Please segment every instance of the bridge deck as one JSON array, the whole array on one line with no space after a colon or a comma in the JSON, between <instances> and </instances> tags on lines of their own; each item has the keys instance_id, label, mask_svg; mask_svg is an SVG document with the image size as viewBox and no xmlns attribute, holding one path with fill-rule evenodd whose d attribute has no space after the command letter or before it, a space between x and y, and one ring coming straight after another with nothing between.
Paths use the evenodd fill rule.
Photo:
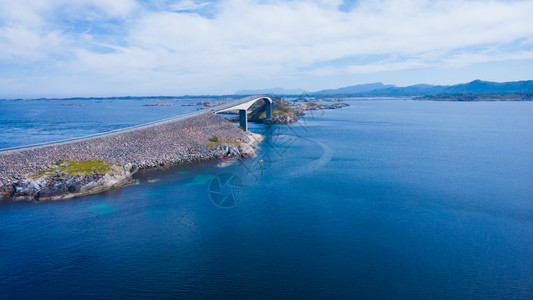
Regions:
<instances>
[{"instance_id":1,"label":"bridge deck","mask_svg":"<svg viewBox=\"0 0 533 300\"><path fill-rule=\"evenodd\" d=\"M260 99L265 98L270 99L270 97L261 95L259 96L251 96L228 103L222 104L213 108L210 110L216 113L225 111L230 110L234 107L237 107L243 104L254 102Z\"/></svg>"},{"instance_id":2,"label":"bridge deck","mask_svg":"<svg viewBox=\"0 0 533 300\"><path fill-rule=\"evenodd\" d=\"M33 149L54 145L54 146L89 140L101 137L114 135L152 127L181 120L184 120L209 113L217 113L240 105L251 101L263 98L268 96L252 96L241 99L210 108L178 116L156 121L120 129L84 136L56 141L40 143L22 146L12 147L0 149L0 153L22 150Z\"/></svg>"}]
</instances>

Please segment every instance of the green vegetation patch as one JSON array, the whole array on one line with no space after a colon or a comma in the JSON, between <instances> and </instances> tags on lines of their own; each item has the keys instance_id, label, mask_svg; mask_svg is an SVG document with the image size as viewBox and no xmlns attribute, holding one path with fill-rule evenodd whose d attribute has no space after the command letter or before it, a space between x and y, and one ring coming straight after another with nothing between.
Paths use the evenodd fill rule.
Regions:
<instances>
[{"instance_id":1,"label":"green vegetation patch","mask_svg":"<svg viewBox=\"0 0 533 300\"><path fill-rule=\"evenodd\" d=\"M77 161L62 160L55 163L56 167L52 167L45 170L40 171L35 175L29 177L34 177L42 175L53 175L55 171L60 171L72 175L80 174L84 175L95 174L105 174L114 171L113 165L107 162L95 160Z\"/></svg>"},{"instance_id":2,"label":"green vegetation patch","mask_svg":"<svg viewBox=\"0 0 533 300\"><path fill-rule=\"evenodd\" d=\"M285 114L295 113L297 112L296 110L289 107L284 107L280 108L276 108L272 109L272 116L284 115ZM266 116L266 110L264 113L263 111L259 117L260 118L265 118Z\"/></svg>"},{"instance_id":3,"label":"green vegetation patch","mask_svg":"<svg viewBox=\"0 0 533 300\"><path fill-rule=\"evenodd\" d=\"M221 145L225 144L238 146L243 144L243 142L235 140L230 139L226 140L223 141L218 139L218 137L215 137L208 140L211 141L206 144L213 149L214 149L220 145ZM217 139L214 139L215 138Z\"/></svg>"}]
</instances>

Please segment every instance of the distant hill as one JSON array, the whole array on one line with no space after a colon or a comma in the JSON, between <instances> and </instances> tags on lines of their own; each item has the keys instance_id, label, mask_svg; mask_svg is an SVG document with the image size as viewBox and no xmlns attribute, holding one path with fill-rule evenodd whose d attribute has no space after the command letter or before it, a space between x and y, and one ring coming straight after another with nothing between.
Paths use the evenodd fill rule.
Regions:
<instances>
[{"instance_id":1,"label":"distant hill","mask_svg":"<svg viewBox=\"0 0 533 300\"><path fill-rule=\"evenodd\" d=\"M249 90L241 90L236 92L235 95L256 95L260 94L265 95L299 95L305 92L303 89L291 89L275 88L271 88L271 89Z\"/></svg>"},{"instance_id":2,"label":"distant hill","mask_svg":"<svg viewBox=\"0 0 533 300\"><path fill-rule=\"evenodd\" d=\"M526 81L508 82L501 83L476 80L471 82L463 84L454 85L447 88L444 91L445 94L468 93L474 94L491 93L533 93L533 80Z\"/></svg>"},{"instance_id":3,"label":"distant hill","mask_svg":"<svg viewBox=\"0 0 533 300\"><path fill-rule=\"evenodd\" d=\"M448 86L421 84L404 87L399 87L392 85L385 85L381 83L366 84L327 90L323 90L310 93L312 95L340 95L345 96L349 95L356 96L430 96L456 94L488 94L492 93L496 94L515 93L533 93L533 80L524 81L508 82L501 83L477 80L467 83ZM374 86L378 88L368 89Z\"/></svg>"},{"instance_id":4,"label":"distant hill","mask_svg":"<svg viewBox=\"0 0 533 300\"><path fill-rule=\"evenodd\" d=\"M416 97L413 99L418 100L444 101L533 101L533 94L529 93L499 93L479 94L475 94L470 93L466 94L451 94L432 96L428 96Z\"/></svg>"},{"instance_id":5,"label":"distant hill","mask_svg":"<svg viewBox=\"0 0 533 300\"><path fill-rule=\"evenodd\" d=\"M385 85L380 82L376 82L378 83L373 83L363 84L351 86L335 89L328 89L315 92L311 93L314 95L320 95L341 94L351 94L364 93L381 90L389 88L394 88L397 86L391 85Z\"/></svg>"}]
</instances>

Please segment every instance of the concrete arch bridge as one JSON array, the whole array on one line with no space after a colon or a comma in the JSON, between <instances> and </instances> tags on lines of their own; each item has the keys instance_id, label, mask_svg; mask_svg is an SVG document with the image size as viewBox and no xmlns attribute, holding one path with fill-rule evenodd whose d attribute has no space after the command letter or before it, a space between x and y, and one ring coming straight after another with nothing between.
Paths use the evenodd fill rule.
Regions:
<instances>
[{"instance_id":1,"label":"concrete arch bridge","mask_svg":"<svg viewBox=\"0 0 533 300\"><path fill-rule=\"evenodd\" d=\"M266 119L267 121L271 121L273 99L268 96L251 96L239 100L233 101L229 103L220 105L212 108L211 111L215 113L219 113L231 111L239 111L239 123L241 128L245 131L249 130L248 129L247 113L248 109L258 101L264 101L265 105Z\"/></svg>"}]
</instances>

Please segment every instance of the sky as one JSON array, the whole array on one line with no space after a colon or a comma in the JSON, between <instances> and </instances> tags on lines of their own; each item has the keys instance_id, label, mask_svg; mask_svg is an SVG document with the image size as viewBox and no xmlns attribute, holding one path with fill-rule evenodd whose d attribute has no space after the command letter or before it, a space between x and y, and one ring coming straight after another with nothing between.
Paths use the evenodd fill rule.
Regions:
<instances>
[{"instance_id":1,"label":"sky","mask_svg":"<svg viewBox=\"0 0 533 300\"><path fill-rule=\"evenodd\" d=\"M215 1L185 0L0 0L0 98L81 97L231 94L241 89L285 88L312 91L375 82L404 86L421 83L449 85L476 80L502 81L533 80L533 0L373 0L329 1L221 0Z\"/></svg>"}]
</instances>

